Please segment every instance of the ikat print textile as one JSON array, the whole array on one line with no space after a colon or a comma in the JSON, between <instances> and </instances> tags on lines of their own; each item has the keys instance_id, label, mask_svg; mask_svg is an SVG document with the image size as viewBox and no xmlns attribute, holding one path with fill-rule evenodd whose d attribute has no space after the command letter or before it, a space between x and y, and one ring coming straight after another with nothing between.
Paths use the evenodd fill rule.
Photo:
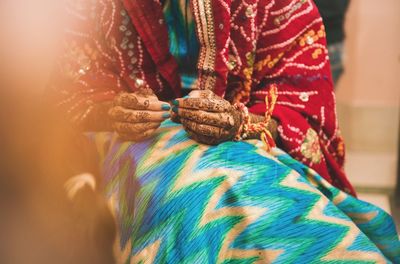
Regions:
<instances>
[{"instance_id":1,"label":"ikat print textile","mask_svg":"<svg viewBox=\"0 0 400 264\"><path fill-rule=\"evenodd\" d=\"M278 97L273 116L279 123L278 130L282 149L293 157L314 170L325 179L343 191L356 195L343 170L345 149L336 117L336 107L330 68L325 29L318 11L312 0L190 0L190 7L199 44L199 59L192 65L197 65L196 84L198 89L209 89L233 103L243 102L252 113L262 115L266 112L265 98L272 87L278 87ZM106 101L110 101L121 91L135 92L136 79L143 79L154 91L160 100L165 101L180 97L182 93L181 80L192 82L180 74L178 62L170 51L168 29L172 24L165 18L160 0L68 0L67 17L71 20L66 30L65 50L60 59L60 68L55 77L55 100L75 124L83 123L94 113L97 105ZM173 28L179 33L183 29Z\"/></svg>"},{"instance_id":2,"label":"ikat print textile","mask_svg":"<svg viewBox=\"0 0 400 264\"><path fill-rule=\"evenodd\" d=\"M400 263L400 243L391 217L379 208L355 198L335 188L320 176L279 149L275 149L269 154L262 149L262 141L228 142L215 146L201 145L188 138L181 126L167 121L153 138L137 143L120 141L113 133L94 133L88 135L98 150L106 187L106 194L114 208L120 235L118 254L122 263L314 263Z\"/></svg>"}]
</instances>

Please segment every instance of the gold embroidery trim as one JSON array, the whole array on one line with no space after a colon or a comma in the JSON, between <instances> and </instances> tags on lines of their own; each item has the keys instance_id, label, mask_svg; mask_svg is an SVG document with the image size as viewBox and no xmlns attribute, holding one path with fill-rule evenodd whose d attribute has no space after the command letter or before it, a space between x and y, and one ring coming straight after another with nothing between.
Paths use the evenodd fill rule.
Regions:
<instances>
[{"instance_id":1,"label":"gold embroidery trim","mask_svg":"<svg viewBox=\"0 0 400 264\"><path fill-rule=\"evenodd\" d=\"M214 20L212 8L212 0L194 0L193 3L193 8L195 16L197 28L198 37L201 45L199 58L198 67L200 71L199 78L199 89L214 90L216 82L215 66L216 58L216 41L214 24Z\"/></svg>"}]
</instances>

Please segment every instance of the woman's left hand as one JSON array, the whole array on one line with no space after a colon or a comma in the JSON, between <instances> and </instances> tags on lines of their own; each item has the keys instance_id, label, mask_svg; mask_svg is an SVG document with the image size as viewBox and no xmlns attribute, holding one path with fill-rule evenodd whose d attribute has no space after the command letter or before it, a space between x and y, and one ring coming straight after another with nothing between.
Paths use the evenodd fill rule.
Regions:
<instances>
[{"instance_id":1,"label":"woman's left hand","mask_svg":"<svg viewBox=\"0 0 400 264\"><path fill-rule=\"evenodd\" d=\"M216 95L212 92L208 90L197 90L191 92L188 97L177 99L173 101L173 111L178 115L183 126L190 136L193 139L201 143L212 145L218 144L222 142L229 141L234 138L238 131L242 121L242 116L241 112L237 110L226 100Z\"/></svg>"}]
</instances>

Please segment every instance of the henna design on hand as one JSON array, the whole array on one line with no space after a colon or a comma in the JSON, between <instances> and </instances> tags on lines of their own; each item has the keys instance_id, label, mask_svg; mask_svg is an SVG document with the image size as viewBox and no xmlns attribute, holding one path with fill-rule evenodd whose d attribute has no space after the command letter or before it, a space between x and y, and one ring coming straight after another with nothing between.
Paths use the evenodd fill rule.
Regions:
<instances>
[{"instance_id":1,"label":"henna design on hand","mask_svg":"<svg viewBox=\"0 0 400 264\"><path fill-rule=\"evenodd\" d=\"M146 132L146 131L155 129L159 127L160 123L155 122L139 123L135 123L115 122L113 126L116 131L121 134L136 134L141 135Z\"/></svg>"},{"instance_id":2,"label":"henna design on hand","mask_svg":"<svg viewBox=\"0 0 400 264\"><path fill-rule=\"evenodd\" d=\"M133 123L154 122L161 122L168 118L169 116L168 112L154 111L137 111L124 108L119 106L116 106L111 109L110 108L109 114L110 118L116 121L123 122Z\"/></svg>"},{"instance_id":3,"label":"henna design on hand","mask_svg":"<svg viewBox=\"0 0 400 264\"><path fill-rule=\"evenodd\" d=\"M122 138L130 140L138 140L149 136L160 126L162 121L163 121L171 115L166 111L170 110L170 105L165 102L159 101L157 97L151 89L144 85L138 82L137 91L133 93L122 93L116 96L114 103L114 107L111 108L108 113L113 122L113 128Z\"/></svg>"},{"instance_id":4,"label":"henna design on hand","mask_svg":"<svg viewBox=\"0 0 400 264\"><path fill-rule=\"evenodd\" d=\"M205 136L212 137L220 139L224 139L229 137L230 133L226 130L222 128L203 124L199 124L195 122L185 119L183 119L182 122L183 125L192 131L193 131L197 134L200 134Z\"/></svg>"},{"instance_id":5,"label":"henna design on hand","mask_svg":"<svg viewBox=\"0 0 400 264\"><path fill-rule=\"evenodd\" d=\"M139 111L135 113L136 120L140 123L144 122L149 120L151 115L150 114L149 112L148 112Z\"/></svg>"},{"instance_id":6,"label":"henna design on hand","mask_svg":"<svg viewBox=\"0 0 400 264\"><path fill-rule=\"evenodd\" d=\"M227 129L231 129L235 124L234 118L232 117L231 113L209 112L204 111L200 110L195 110L195 111L182 108L181 107L178 111L178 115L183 118L186 119L202 124L210 125Z\"/></svg>"},{"instance_id":7,"label":"henna design on hand","mask_svg":"<svg viewBox=\"0 0 400 264\"><path fill-rule=\"evenodd\" d=\"M170 107L169 103L161 101L159 101L157 97L145 97L136 93L122 93L118 95L117 95L114 101L114 105L116 106L120 106L124 108L135 110L141 110L162 111L166 111L170 109Z\"/></svg>"},{"instance_id":8,"label":"henna design on hand","mask_svg":"<svg viewBox=\"0 0 400 264\"><path fill-rule=\"evenodd\" d=\"M200 110L211 112L227 112L231 111L233 107L232 106L228 101L222 99L214 98L181 98L182 99L177 99L176 102L177 103L179 107L184 108Z\"/></svg>"},{"instance_id":9,"label":"henna design on hand","mask_svg":"<svg viewBox=\"0 0 400 264\"><path fill-rule=\"evenodd\" d=\"M131 111L127 111L123 108L118 106L111 108L108 113L111 119L113 119L117 121L129 122L133 122L132 113Z\"/></svg>"},{"instance_id":10,"label":"henna design on hand","mask_svg":"<svg viewBox=\"0 0 400 264\"><path fill-rule=\"evenodd\" d=\"M193 139L206 144L216 144L233 139L237 133L242 122L242 114L237 110L226 100L216 95L210 90L204 91L192 91L189 98L184 98L178 99L172 103L178 105L177 112L185 129ZM194 98L191 96L197 96Z\"/></svg>"},{"instance_id":11,"label":"henna design on hand","mask_svg":"<svg viewBox=\"0 0 400 264\"><path fill-rule=\"evenodd\" d=\"M124 93L117 95L117 96L115 100L115 105L123 106L123 107L136 110L145 110L149 108L150 104L150 100L148 99L143 100L143 99L140 100L136 94L132 93Z\"/></svg>"},{"instance_id":12,"label":"henna design on hand","mask_svg":"<svg viewBox=\"0 0 400 264\"><path fill-rule=\"evenodd\" d=\"M216 137L210 137L199 134L198 134L195 132L194 132L188 128L185 128L185 130L188 134L190 138L200 143L210 145L215 145L219 144L223 142L223 140L215 138Z\"/></svg>"}]
</instances>

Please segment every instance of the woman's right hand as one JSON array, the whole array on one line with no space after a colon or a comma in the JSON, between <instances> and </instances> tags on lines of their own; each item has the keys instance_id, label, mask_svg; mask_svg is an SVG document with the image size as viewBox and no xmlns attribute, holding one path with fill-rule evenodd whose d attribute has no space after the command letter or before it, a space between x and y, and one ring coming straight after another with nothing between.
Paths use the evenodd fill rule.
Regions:
<instances>
[{"instance_id":1,"label":"woman's right hand","mask_svg":"<svg viewBox=\"0 0 400 264\"><path fill-rule=\"evenodd\" d=\"M113 107L109 110L109 115L113 123L113 127L120 137L126 140L133 141L137 141L145 139L152 135L165 119L170 118L170 104L159 100L152 90L148 88L142 88L133 93L122 93L116 96Z\"/></svg>"}]
</instances>

